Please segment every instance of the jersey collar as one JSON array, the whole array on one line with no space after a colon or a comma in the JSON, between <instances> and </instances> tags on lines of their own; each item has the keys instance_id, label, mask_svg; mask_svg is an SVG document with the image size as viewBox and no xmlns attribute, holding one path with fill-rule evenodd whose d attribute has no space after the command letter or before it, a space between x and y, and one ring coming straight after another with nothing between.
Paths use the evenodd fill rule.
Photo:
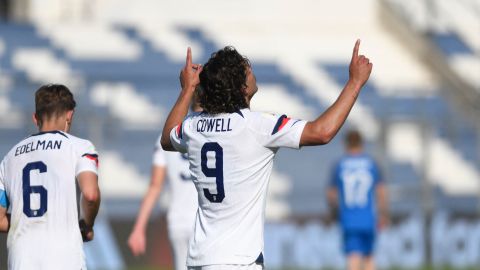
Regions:
<instances>
[{"instance_id":1,"label":"jersey collar","mask_svg":"<svg viewBox=\"0 0 480 270\"><path fill-rule=\"evenodd\" d=\"M30 137L43 135L44 134L59 134L67 138L69 137L64 133L58 130L53 130L51 131L45 131L34 134L33 133Z\"/></svg>"}]
</instances>

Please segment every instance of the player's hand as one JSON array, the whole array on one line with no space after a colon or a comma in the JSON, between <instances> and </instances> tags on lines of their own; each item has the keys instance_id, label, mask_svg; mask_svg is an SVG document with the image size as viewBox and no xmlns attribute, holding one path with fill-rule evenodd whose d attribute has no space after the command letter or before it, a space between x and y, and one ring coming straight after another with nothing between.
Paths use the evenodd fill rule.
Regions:
<instances>
[{"instance_id":1,"label":"player's hand","mask_svg":"<svg viewBox=\"0 0 480 270\"><path fill-rule=\"evenodd\" d=\"M192 55L190 46L187 50L187 52L186 63L180 74L180 81L182 89L184 89L194 91L196 87L200 82L199 75L202 70L202 65L198 64L193 64L192 61Z\"/></svg>"},{"instance_id":2,"label":"player's hand","mask_svg":"<svg viewBox=\"0 0 480 270\"><path fill-rule=\"evenodd\" d=\"M362 87L368 80L372 70L373 65L368 58L363 55L358 55L359 52L360 40L358 39L355 44L349 69L349 73L350 79L356 86Z\"/></svg>"},{"instance_id":3,"label":"player's hand","mask_svg":"<svg viewBox=\"0 0 480 270\"><path fill-rule=\"evenodd\" d=\"M389 216L384 214L385 215L380 215L378 221L378 228L381 230L388 228L390 225L390 220Z\"/></svg>"},{"instance_id":4,"label":"player's hand","mask_svg":"<svg viewBox=\"0 0 480 270\"><path fill-rule=\"evenodd\" d=\"M136 256L142 255L145 253L146 247L146 240L145 233L137 230L138 231L133 231L130 235L128 241L128 245L133 255Z\"/></svg>"},{"instance_id":5,"label":"player's hand","mask_svg":"<svg viewBox=\"0 0 480 270\"><path fill-rule=\"evenodd\" d=\"M83 242L88 242L92 240L93 240L94 236L93 226L88 226L82 218L79 222L80 231L82 236Z\"/></svg>"}]
</instances>

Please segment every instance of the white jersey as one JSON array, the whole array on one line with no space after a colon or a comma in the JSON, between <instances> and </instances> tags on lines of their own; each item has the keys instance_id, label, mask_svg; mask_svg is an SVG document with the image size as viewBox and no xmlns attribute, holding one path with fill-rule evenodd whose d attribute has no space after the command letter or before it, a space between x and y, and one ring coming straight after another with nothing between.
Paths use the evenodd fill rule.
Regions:
<instances>
[{"instance_id":1,"label":"white jersey","mask_svg":"<svg viewBox=\"0 0 480 270\"><path fill-rule=\"evenodd\" d=\"M5 195L8 202L11 214L10 228L7 241L9 270L31 270L42 269L57 270L72 269L86 269L85 258L82 247L83 243L79 227L79 220L76 187L76 176L85 171L97 172L98 157L94 147L90 142L59 131L37 133L23 140L13 147L0 164L0 192Z\"/></svg>"},{"instance_id":2,"label":"white jersey","mask_svg":"<svg viewBox=\"0 0 480 270\"><path fill-rule=\"evenodd\" d=\"M253 112L248 109L243 109L237 113L212 115L197 113L187 117L183 123L171 131L170 137L173 145L179 151L188 153L191 171L198 194L199 208L196 218L194 235L190 242L187 266L198 266L222 264L239 264L244 265L253 264L263 251L263 235L267 186L272 171L273 159L279 147L298 148L305 121L290 119L284 116Z\"/></svg>"},{"instance_id":3,"label":"white jersey","mask_svg":"<svg viewBox=\"0 0 480 270\"><path fill-rule=\"evenodd\" d=\"M198 206L197 193L194 185L192 181L192 177L190 172L188 159L186 155L176 152L168 152L163 150L160 143L160 137L159 137L156 144L153 159L153 166L159 166L166 167L170 194L170 204L168 209L167 220L170 232L174 230L193 231L195 217Z\"/></svg>"}]
</instances>

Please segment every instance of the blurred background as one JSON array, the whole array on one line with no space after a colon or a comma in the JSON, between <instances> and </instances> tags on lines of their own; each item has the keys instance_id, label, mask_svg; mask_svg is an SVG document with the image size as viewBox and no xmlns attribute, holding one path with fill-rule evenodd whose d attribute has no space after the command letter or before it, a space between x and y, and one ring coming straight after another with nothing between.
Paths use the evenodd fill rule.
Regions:
<instances>
[{"instance_id":1,"label":"blurred background","mask_svg":"<svg viewBox=\"0 0 480 270\"><path fill-rule=\"evenodd\" d=\"M345 263L341 250L339 227L329 220L325 194L332 166L343 153L342 136L349 127L358 128L366 138L368 151L379 161L389 192L392 226L381 232L377 242L376 260L380 269L480 269L480 0L261 0L226 1L222 0L189 1L121 0L0 0L0 156L4 156L13 145L36 130L30 119L34 108L33 92L43 83L65 83L74 93L78 104L72 134L92 140L100 153L100 180L103 198L101 212L96 225L96 240L85 246L89 269L170 269L172 265L165 223L165 210L168 205L168 188L163 194L149 226L148 253L140 258L134 258L127 248L126 241L148 184L153 148L164 121L179 92L178 74L184 62L187 47L192 46L194 62L204 63L212 52L230 44L249 58L258 81L259 91L252 101L252 109L286 114L295 118L314 119L336 99L348 77L348 66L355 39L362 38L361 53L367 55L374 64L374 70L343 130L329 145L298 150L281 150L277 155L268 195L265 240L265 256L267 269L344 269ZM3 235L0 250L0 269L6 269L6 249Z\"/></svg>"}]
</instances>

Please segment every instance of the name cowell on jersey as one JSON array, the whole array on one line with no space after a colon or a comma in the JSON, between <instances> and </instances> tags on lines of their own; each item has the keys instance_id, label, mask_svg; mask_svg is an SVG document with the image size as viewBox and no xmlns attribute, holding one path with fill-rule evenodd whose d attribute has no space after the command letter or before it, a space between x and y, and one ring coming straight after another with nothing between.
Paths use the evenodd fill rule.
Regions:
<instances>
[{"instance_id":1,"label":"name cowell on jersey","mask_svg":"<svg viewBox=\"0 0 480 270\"><path fill-rule=\"evenodd\" d=\"M197 123L197 132L221 132L232 131L231 127L230 126L231 119L229 117L228 119L218 118L215 118L211 119L200 119Z\"/></svg>"}]
</instances>

